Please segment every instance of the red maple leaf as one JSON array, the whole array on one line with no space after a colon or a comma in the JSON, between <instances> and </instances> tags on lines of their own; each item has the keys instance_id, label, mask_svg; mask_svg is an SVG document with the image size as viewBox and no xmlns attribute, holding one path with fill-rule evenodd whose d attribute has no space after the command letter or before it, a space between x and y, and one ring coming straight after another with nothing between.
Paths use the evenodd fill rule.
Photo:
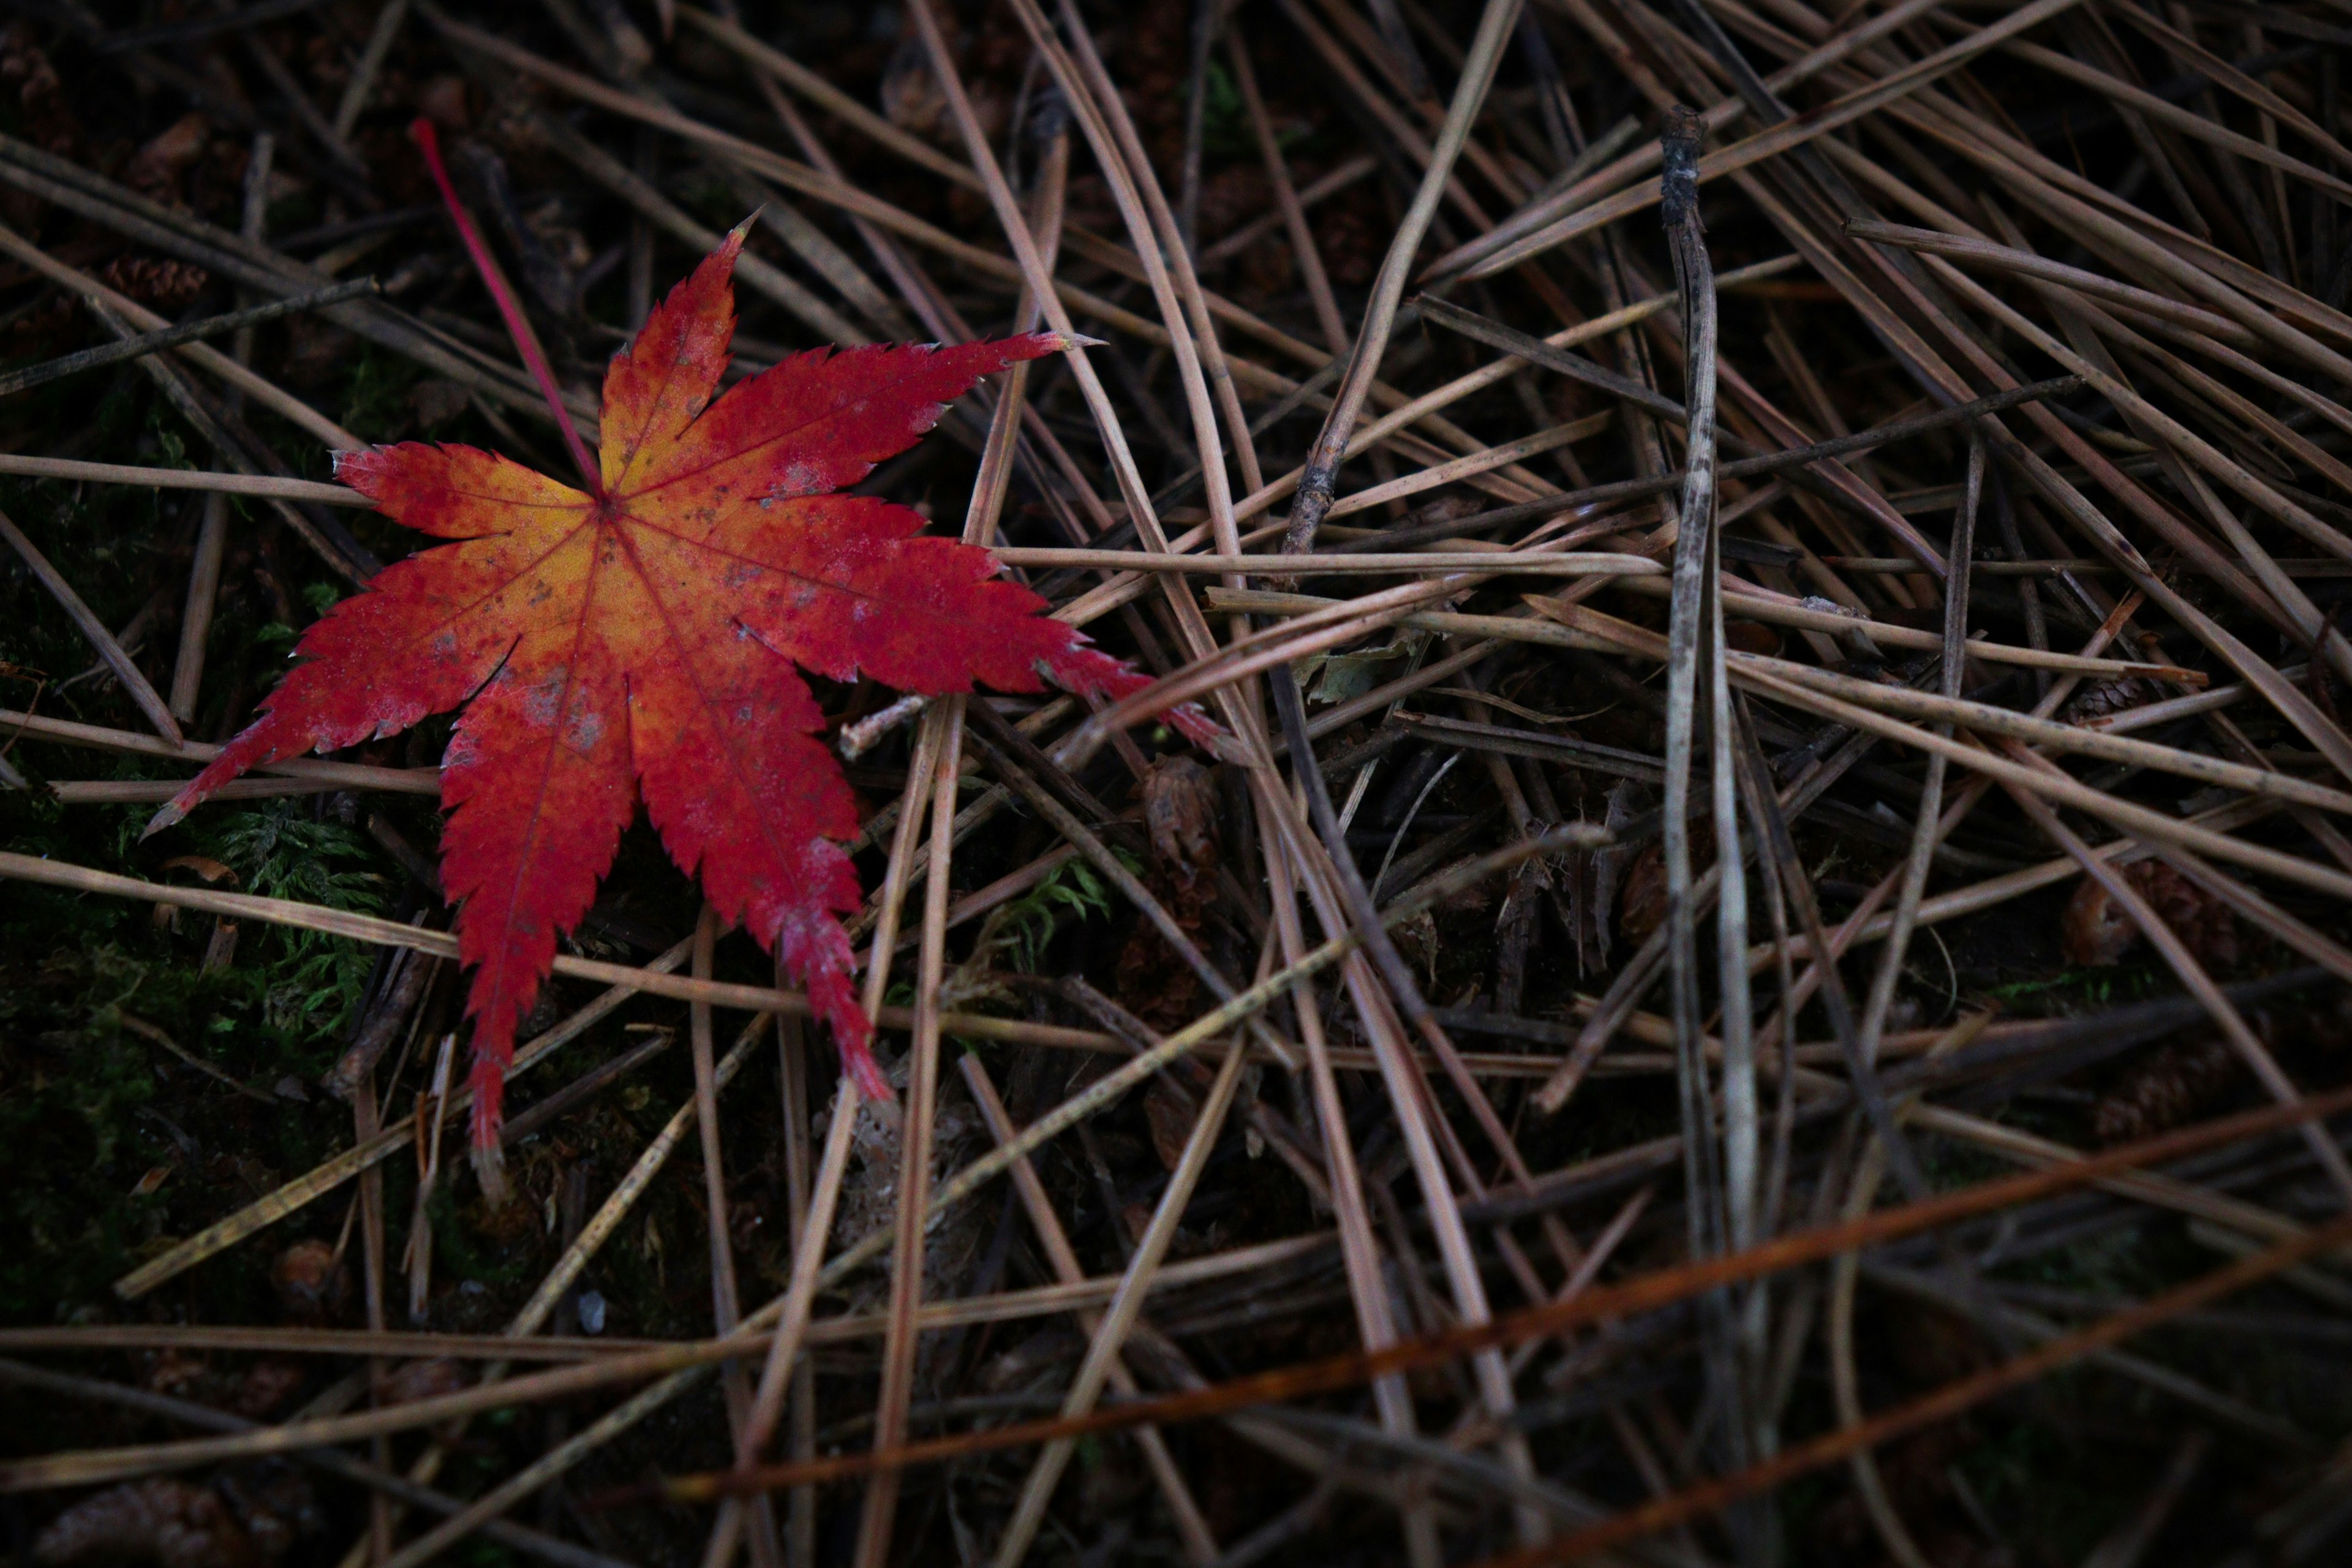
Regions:
<instances>
[{"instance_id":1,"label":"red maple leaf","mask_svg":"<svg viewBox=\"0 0 2352 1568\"><path fill-rule=\"evenodd\" d=\"M919 514L878 499L832 494L914 443L979 376L1066 346L1050 332L950 347L890 346L803 353L715 397L729 360L740 228L676 288L606 372L598 466L558 412L589 488L576 489L474 447L406 443L336 455L337 474L397 522L450 542L389 566L305 633L296 664L254 722L153 819L150 833L174 823L215 789L255 765L391 735L434 713L467 704L442 763L443 881L471 981L475 1149L492 1161L515 1029L551 969L556 939L584 914L641 798L670 854L730 922L743 924L804 985L863 1092L888 1099L852 982L853 951L836 918L859 907L862 889L840 841L857 832L854 797L818 734L825 721L794 665L841 682L865 675L908 692L1036 691L1042 675L1080 694L1118 697L1146 683L997 572L987 551L921 534ZM516 336L534 371L545 363L524 327Z\"/></svg>"}]
</instances>

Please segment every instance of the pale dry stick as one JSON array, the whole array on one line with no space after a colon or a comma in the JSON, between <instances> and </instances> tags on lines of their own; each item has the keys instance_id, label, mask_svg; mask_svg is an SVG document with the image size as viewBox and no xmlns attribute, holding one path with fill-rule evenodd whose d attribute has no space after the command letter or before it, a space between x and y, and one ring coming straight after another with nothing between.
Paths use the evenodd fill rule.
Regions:
<instances>
[{"instance_id":1,"label":"pale dry stick","mask_svg":"<svg viewBox=\"0 0 2352 1568\"><path fill-rule=\"evenodd\" d=\"M173 1348L340 1356L379 1355L405 1359L445 1355L453 1359L538 1363L569 1363L612 1360L693 1342L622 1337L517 1340L499 1335L385 1331L273 1329L145 1323L0 1331L0 1352L46 1350L79 1353L99 1350ZM1066 1314L1107 1302L1117 1283L1115 1277L1091 1277L1076 1286L1046 1285L929 1302L919 1316L925 1332ZM1336 1244L1336 1234L1327 1229L1167 1265L1160 1281L1167 1289L1227 1280L1251 1272L1298 1265ZM878 1338L887 1324L879 1310L825 1317L809 1325L807 1343L850 1344ZM735 1336L712 1359L763 1350L780 1303L773 1300L746 1319ZM677 1123L675 1142L688 1134L691 1106ZM754 1048L764 1026L756 1016L748 1031ZM1131 1047L1121 1044L1115 1054L1131 1055ZM1202 1054L1223 1058L1213 1045Z\"/></svg>"},{"instance_id":2,"label":"pale dry stick","mask_svg":"<svg viewBox=\"0 0 2352 1568\"><path fill-rule=\"evenodd\" d=\"M361 940L385 946L414 948L442 958L457 958L458 947L449 934L302 902L148 882L60 862L0 851L0 879L13 879L186 908ZM707 1001L721 1007L807 1017L814 1016L806 994L734 983L698 980L668 973L557 954L552 973L685 1002ZM1108 1037L1099 1032L964 1013L944 1014L947 1027L959 1036L1101 1050L1116 1048ZM870 1015L883 1028L910 1027L911 1010L884 1005Z\"/></svg>"},{"instance_id":3,"label":"pale dry stick","mask_svg":"<svg viewBox=\"0 0 2352 1568\"><path fill-rule=\"evenodd\" d=\"M1667 912L1667 955L1682 1110L1690 1247L1695 1257L1729 1250L1731 1229L1746 1230L1727 1206L1732 1176L1714 1166L1706 1069L1698 1039L1705 1031L1691 847L1689 795L1701 692L1710 698L1709 813L1721 864L1740 865L1727 679L1725 676L1714 484L1715 290L1696 205L1696 178L1700 131L1695 112L1673 116L1663 142L1664 221L1684 303L1688 455L1678 510L1667 643L1663 818ZM1744 963L1725 977L1727 1159L1736 1140L1744 1149L1741 1173L1753 1191L1753 1039ZM1746 951L1745 878L1717 878L1716 901L1719 945L1725 960ZM1735 1069L1747 1076L1746 1127L1734 1130L1730 1102Z\"/></svg>"},{"instance_id":4,"label":"pale dry stick","mask_svg":"<svg viewBox=\"0 0 2352 1568\"><path fill-rule=\"evenodd\" d=\"M898 1445L908 1436L919 1331L916 1320L926 1271L927 1203L930 1193L932 1144L939 1084L940 993L946 972L945 938L956 787L961 765L966 697L949 697L928 719L936 732L930 874L926 886L913 1035L897 1180L897 1222L890 1274L890 1318L885 1343L873 1444L877 1450ZM854 1561L862 1568L885 1568L892 1537L900 1476L886 1470L868 1482Z\"/></svg>"},{"instance_id":5,"label":"pale dry stick","mask_svg":"<svg viewBox=\"0 0 2352 1568\"><path fill-rule=\"evenodd\" d=\"M176 747L158 737L9 710L0 710L0 727L13 742L20 737L104 751L197 763L210 763L222 748L202 742L184 742ZM320 787L373 790L406 794L439 795L437 768L402 769L302 758L279 760L262 770Z\"/></svg>"},{"instance_id":6,"label":"pale dry stick","mask_svg":"<svg viewBox=\"0 0 2352 1568\"><path fill-rule=\"evenodd\" d=\"M1062 1401L1062 1414L1074 1416L1094 1406L1139 1312L1144 1300L1223 1127L1247 1060L1246 1051L1230 1051L1204 1097L1178 1162L1135 1248L1117 1292L1091 1332L1087 1352ZM1043 1521L1045 1508L1076 1448L1074 1443L1049 1443L1034 1461L992 1558L996 1568L1014 1568L1025 1556Z\"/></svg>"},{"instance_id":7,"label":"pale dry stick","mask_svg":"<svg viewBox=\"0 0 2352 1568\"><path fill-rule=\"evenodd\" d=\"M176 719L187 723L194 721L206 647L226 551L230 509L226 496L216 492L206 496L185 598L168 706Z\"/></svg>"},{"instance_id":8,"label":"pale dry stick","mask_svg":"<svg viewBox=\"0 0 2352 1568\"><path fill-rule=\"evenodd\" d=\"M207 339L233 333L244 339L259 324L379 291L375 279L366 278L255 307L236 310L131 336L0 375L0 395L8 395L77 374L131 361ZM264 168L257 152L252 167Z\"/></svg>"},{"instance_id":9,"label":"pale dry stick","mask_svg":"<svg viewBox=\"0 0 2352 1568\"><path fill-rule=\"evenodd\" d=\"M1666 568L1649 556L1602 552L1552 553L1503 549L1336 553L1327 552L1288 557L1267 553L1157 555L1140 552L1084 548L997 545L991 552L1002 564L1034 568L1112 568L1141 574L1172 573L1222 576L1277 567L1286 573L1307 577L1328 574L1413 574L1468 571L1575 576L1596 574L1617 576L1664 574Z\"/></svg>"},{"instance_id":10,"label":"pale dry stick","mask_svg":"<svg viewBox=\"0 0 2352 1568\"><path fill-rule=\"evenodd\" d=\"M1879 710L1944 724L1958 723L1979 731L2030 742L2042 749L2095 757L2105 762L2154 769L2249 795L2340 813L2352 812L2352 794L2276 770L2258 767L2149 742L2135 742L2114 729L2092 730L1970 700L1878 684L1767 656L1740 656L1735 665L1759 669Z\"/></svg>"},{"instance_id":11,"label":"pale dry stick","mask_svg":"<svg viewBox=\"0 0 2352 1568\"><path fill-rule=\"evenodd\" d=\"M307 404L207 344L191 342L178 349L184 359L289 420L332 450L356 450L368 445L362 438L317 412ZM80 299L100 300L142 331L163 331L173 326L166 319L72 268L67 267L22 237L5 224L0 224L0 250ZM319 278L313 287L332 282L330 279Z\"/></svg>"},{"instance_id":12,"label":"pale dry stick","mask_svg":"<svg viewBox=\"0 0 2352 1568\"><path fill-rule=\"evenodd\" d=\"M363 1307L368 1330L381 1333L386 1327L383 1305L385 1223L382 1170L372 1168L361 1175L357 1206L360 1220ZM368 1526L361 1540L347 1553L343 1562L382 1563L390 1555L397 1520L391 1499L381 1491L369 1493ZM372 1072L362 1075L351 1093L355 1143L363 1143L381 1130L375 1085ZM387 1369L381 1361L371 1361L365 1370L369 1406L382 1408ZM377 1468L390 1469L393 1459L388 1437L379 1436L371 1441L371 1458ZM426 1485L434 1477L429 1472L413 1474L411 1479Z\"/></svg>"},{"instance_id":13,"label":"pale dry stick","mask_svg":"<svg viewBox=\"0 0 2352 1568\"><path fill-rule=\"evenodd\" d=\"M1467 479L1580 441L1607 428L1616 418L1611 411L1602 411L1391 479L1335 500L1324 512L1327 520L1383 506L1423 491Z\"/></svg>"},{"instance_id":14,"label":"pale dry stick","mask_svg":"<svg viewBox=\"0 0 2352 1568\"><path fill-rule=\"evenodd\" d=\"M457 1042L455 1032L445 1034L435 1055L435 1068L427 1089L422 1091L412 1115L419 1141L415 1188L412 1201L408 1247L404 1258L408 1279L408 1318L412 1326L429 1321L431 1268L434 1255L430 1205L440 1181L446 1124L446 1106ZM435 1108L428 1116L424 1104L428 1099Z\"/></svg>"},{"instance_id":15,"label":"pale dry stick","mask_svg":"<svg viewBox=\"0 0 2352 1568\"><path fill-rule=\"evenodd\" d=\"M0 513L0 536L54 599L161 737L176 749L184 743L184 737L170 708L100 619L91 611L60 573L5 513Z\"/></svg>"},{"instance_id":16,"label":"pale dry stick","mask_svg":"<svg viewBox=\"0 0 2352 1568\"><path fill-rule=\"evenodd\" d=\"M2087 786L2059 772L2044 772L1891 719L1800 685L1748 668L1743 676L1760 695L1930 752L1939 752L2007 785L2014 784L2043 798L2101 816L2121 831L2175 844L2339 898L2352 898L2352 878L2332 868L2316 865L2164 815Z\"/></svg>"},{"instance_id":17,"label":"pale dry stick","mask_svg":"<svg viewBox=\"0 0 2352 1568\"><path fill-rule=\"evenodd\" d=\"M1849 220L1844 228L1851 237L1925 254L1933 254L2053 284L2237 349L2260 347L2262 339L2229 316L2082 268L2051 259L2015 244L2000 244L1985 238L1948 213L1949 221L1963 227L1948 232L1871 220Z\"/></svg>"},{"instance_id":18,"label":"pale dry stick","mask_svg":"<svg viewBox=\"0 0 2352 1568\"><path fill-rule=\"evenodd\" d=\"M711 1006L707 1001L689 1004L689 1050L694 1077L694 1107L700 1144L713 1308L713 1338L729 1338L740 1321L740 1302L733 1251L713 1051ZM739 1441L745 1432L752 1394L740 1362L721 1363L719 1372L730 1426ZM781 1547L772 1499L764 1497L755 1500L752 1556L759 1568L779 1568ZM719 910L706 900L692 937L691 972L697 979L710 979L719 921Z\"/></svg>"},{"instance_id":19,"label":"pale dry stick","mask_svg":"<svg viewBox=\"0 0 2352 1568\"><path fill-rule=\"evenodd\" d=\"M1144 1426L1133 1434L1172 1518L1188 1559L1197 1564L1213 1564L1220 1557L1216 1541L1158 1428ZM1009 1172L1034 1233L1059 1282L1072 1286L1087 1279L1031 1161L1025 1157L1013 1163ZM1003 1142L1015 1138L1017 1131L981 1059L971 1052L959 1056L959 1069L992 1137ZM1136 1397L1141 1386L1123 1358L1113 1357L1105 1373L1113 1389L1123 1397ZM1084 1310L1076 1314L1080 1330L1091 1339L1102 1320L1099 1310Z\"/></svg>"},{"instance_id":20,"label":"pale dry stick","mask_svg":"<svg viewBox=\"0 0 2352 1568\"><path fill-rule=\"evenodd\" d=\"M1519 0L1487 0L1422 182L1400 223L1375 282L1354 347L1349 370L1333 399L1333 407L1311 447L1293 504L1285 541L1287 553L1308 549L1329 505L1344 453L1380 368L1415 254L1434 218L1456 160L1481 110L1518 14Z\"/></svg>"},{"instance_id":21,"label":"pale dry stick","mask_svg":"<svg viewBox=\"0 0 2352 1568\"><path fill-rule=\"evenodd\" d=\"M853 1078L845 1072L838 1082L827 1138L815 1181L814 1204L782 1298L772 1306L774 1326L751 1414L742 1426L737 1447L738 1467L754 1465L782 1417L796 1362L823 1283L820 1268L836 1211L863 1100ZM883 885L878 894L862 1002L868 1018L879 1018L920 828L923 803L940 763L940 721L929 713L919 728L898 805ZM704 1553L705 1568L727 1568L745 1521L740 1500L723 1501ZM875 1233L887 1241L891 1232Z\"/></svg>"},{"instance_id":22,"label":"pale dry stick","mask_svg":"<svg viewBox=\"0 0 2352 1568\"><path fill-rule=\"evenodd\" d=\"M209 491L362 509L373 508L373 501L342 485L264 475L159 468L0 453L0 474L90 483L117 484Z\"/></svg>"},{"instance_id":23,"label":"pale dry stick","mask_svg":"<svg viewBox=\"0 0 2352 1568\"><path fill-rule=\"evenodd\" d=\"M1226 48L1233 82L1250 124L1296 265L1304 282L1318 326L1330 351L1339 356L1348 353L1349 338L1314 236L1307 221L1303 199L1294 184L1259 90L1246 40L1236 25L1227 29ZM1213 248L1201 258L1206 263Z\"/></svg>"},{"instance_id":24,"label":"pale dry stick","mask_svg":"<svg viewBox=\"0 0 2352 1568\"><path fill-rule=\"evenodd\" d=\"M1008 368L984 443L963 532L966 544L993 548L1015 461L1018 425L1033 413L1026 401L1031 362L1024 360ZM1030 223L1048 272L1056 263L1066 215L1070 145L1066 130L1052 137L1043 155L1032 192ZM1034 331L1043 323L1044 312L1034 289L1024 283L1013 312L1016 331Z\"/></svg>"}]
</instances>

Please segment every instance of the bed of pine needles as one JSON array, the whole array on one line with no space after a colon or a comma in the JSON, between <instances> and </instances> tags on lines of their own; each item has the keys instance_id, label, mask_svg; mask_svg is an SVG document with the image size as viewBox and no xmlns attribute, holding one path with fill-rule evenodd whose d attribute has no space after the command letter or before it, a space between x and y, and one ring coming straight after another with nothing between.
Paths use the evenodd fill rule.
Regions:
<instances>
[{"instance_id":1,"label":"bed of pine needles","mask_svg":"<svg viewBox=\"0 0 2352 1568\"><path fill-rule=\"evenodd\" d=\"M0 32L0 1540L17 1563L263 1564L1511 1563L2283 1564L2339 1561L2352 1534L2352 647L2338 613L2352 578L2352 5L2165 0L905 0L903 5L365 0L16 0ZM468 441L556 473L563 452L407 136L422 115L582 406L654 300L749 212L738 371L821 343L967 340L1049 321L1101 342L974 395L863 485L956 531L1011 470L984 529L1006 570L1232 732L1214 756L1150 721L997 696L909 710L871 682L819 692L865 808L859 952L888 970L878 1054L907 1092L835 1128L835 1055L751 942L719 930L640 824L526 1026L505 1130L509 1200L487 1200L464 1157L464 1026L437 874L439 721L400 739L257 774L151 841L141 826L265 695L297 635L415 536L315 499L333 448L404 438ZM128 339L278 305L174 346Z\"/></svg>"}]
</instances>

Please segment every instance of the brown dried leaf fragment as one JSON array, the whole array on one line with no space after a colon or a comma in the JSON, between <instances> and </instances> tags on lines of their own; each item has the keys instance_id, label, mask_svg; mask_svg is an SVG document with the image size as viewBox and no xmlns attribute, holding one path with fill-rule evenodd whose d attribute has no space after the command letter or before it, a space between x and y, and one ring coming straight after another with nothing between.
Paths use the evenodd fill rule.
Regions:
<instances>
[{"instance_id":1,"label":"brown dried leaf fragment","mask_svg":"<svg viewBox=\"0 0 2352 1568\"><path fill-rule=\"evenodd\" d=\"M1156 1080L1145 1097L1144 1110L1153 1148L1164 1168L1173 1173L1179 1164L1197 1115L1197 1108L1192 1098L1163 1079Z\"/></svg>"},{"instance_id":2,"label":"brown dried leaf fragment","mask_svg":"<svg viewBox=\"0 0 2352 1568\"><path fill-rule=\"evenodd\" d=\"M1618 895L1618 931L1630 945L1639 946L1664 924L1667 914L1667 894L1662 847L1654 843L1642 850L1623 871Z\"/></svg>"},{"instance_id":3,"label":"brown dried leaf fragment","mask_svg":"<svg viewBox=\"0 0 2352 1568\"><path fill-rule=\"evenodd\" d=\"M1153 850L1172 879L1188 890L1213 873L1217 856L1218 800L1210 771L1190 756L1177 754L1162 757L1151 764L1140 786L1145 820Z\"/></svg>"},{"instance_id":4,"label":"brown dried leaf fragment","mask_svg":"<svg viewBox=\"0 0 2352 1568\"><path fill-rule=\"evenodd\" d=\"M335 1248L327 1241L312 1238L294 1243L282 1251L272 1263L271 1277L285 1318L290 1323L315 1328L339 1316L349 1301L352 1289L349 1274L336 1256Z\"/></svg>"}]
</instances>

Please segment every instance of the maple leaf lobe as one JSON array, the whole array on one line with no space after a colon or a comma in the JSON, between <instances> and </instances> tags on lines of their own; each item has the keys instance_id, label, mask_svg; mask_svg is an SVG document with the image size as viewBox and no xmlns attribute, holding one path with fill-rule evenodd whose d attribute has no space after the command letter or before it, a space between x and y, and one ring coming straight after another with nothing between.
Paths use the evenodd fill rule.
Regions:
<instances>
[{"instance_id":1,"label":"maple leaf lobe","mask_svg":"<svg viewBox=\"0 0 2352 1568\"><path fill-rule=\"evenodd\" d=\"M826 721L793 665L845 682L864 673L908 691L1036 690L1042 675L1080 692L1114 699L1145 683L997 573L992 556L950 540L922 536L919 515L877 499L831 494L913 444L980 375L1065 346L1053 333L949 347L879 346L800 353L720 393L733 326L731 269L744 236L740 228L676 287L606 373L596 496L476 447L407 443L337 455L337 473L391 519L445 542L391 566L304 633L297 663L256 719L154 821L166 826L236 773L289 756L392 734L432 712L464 707L443 763L443 879L470 981L477 1148L493 1148L516 1028L551 968L557 936L584 915L641 799L667 849L728 922L744 924L804 986L864 1092L887 1100L839 918L859 907L862 889L841 843L856 832L855 799L819 735Z\"/></svg>"}]
</instances>

